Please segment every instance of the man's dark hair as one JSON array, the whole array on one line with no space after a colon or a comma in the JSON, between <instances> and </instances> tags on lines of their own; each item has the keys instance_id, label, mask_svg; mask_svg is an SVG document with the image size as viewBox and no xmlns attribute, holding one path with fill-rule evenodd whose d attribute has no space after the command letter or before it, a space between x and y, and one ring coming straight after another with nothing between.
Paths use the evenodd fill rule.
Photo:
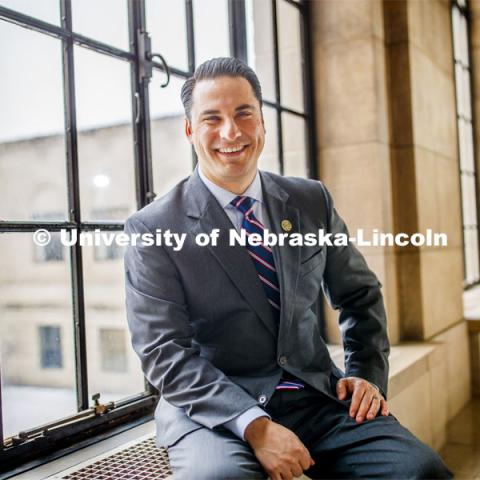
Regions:
<instances>
[{"instance_id":1,"label":"man's dark hair","mask_svg":"<svg viewBox=\"0 0 480 480\"><path fill-rule=\"evenodd\" d=\"M206 79L212 79L223 76L238 77L245 78L251 85L253 92L259 103L261 109L263 104L262 98L261 85L255 72L247 65L237 58L231 57L220 57L208 60L197 67L192 77L189 77L182 86L181 94L181 98L187 118L191 121L191 113L193 93L194 88L197 82Z\"/></svg>"}]
</instances>

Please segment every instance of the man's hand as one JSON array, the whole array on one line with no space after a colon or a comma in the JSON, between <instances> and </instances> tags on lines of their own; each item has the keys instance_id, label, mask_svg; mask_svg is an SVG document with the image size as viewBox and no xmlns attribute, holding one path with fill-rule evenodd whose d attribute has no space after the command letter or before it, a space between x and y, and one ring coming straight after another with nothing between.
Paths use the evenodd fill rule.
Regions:
<instances>
[{"instance_id":1,"label":"man's hand","mask_svg":"<svg viewBox=\"0 0 480 480\"><path fill-rule=\"evenodd\" d=\"M388 416L388 409L387 402L376 387L364 379L357 377L347 377L339 380L336 385L337 396L341 400L346 400L351 394L352 398L349 414L352 418L356 418L357 423L362 423L364 419L371 420L375 418L380 408L381 410L381 416Z\"/></svg>"},{"instance_id":2,"label":"man's hand","mask_svg":"<svg viewBox=\"0 0 480 480\"><path fill-rule=\"evenodd\" d=\"M252 448L256 457L272 480L291 480L295 477L301 476L304 471L311 467L315 463L307 449L297 436L290 430L277 423L276 423L265 417L260 417L251 422L247 427L244 434L245 438Z\"/></svg>"}]
</instances>

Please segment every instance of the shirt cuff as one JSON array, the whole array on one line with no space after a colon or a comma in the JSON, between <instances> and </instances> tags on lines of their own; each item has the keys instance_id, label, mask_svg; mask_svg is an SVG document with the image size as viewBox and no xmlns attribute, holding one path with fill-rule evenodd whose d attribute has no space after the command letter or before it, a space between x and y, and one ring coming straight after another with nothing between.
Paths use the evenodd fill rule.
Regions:
<instances>
[{"instance_id":1,"label":"shirt cuff","mask_svg":"<svg viewBox=\"0 0 480 480\"><path fill-rule=\"evenodd\" d=\"M271 418L264 410L259 407L254 406L244 412L231 420L222 425L233 433L238 437L245 441L244 434L247 427L252 421L258 418L262 417L266 417Z\"/></svg>"}]
</instances>

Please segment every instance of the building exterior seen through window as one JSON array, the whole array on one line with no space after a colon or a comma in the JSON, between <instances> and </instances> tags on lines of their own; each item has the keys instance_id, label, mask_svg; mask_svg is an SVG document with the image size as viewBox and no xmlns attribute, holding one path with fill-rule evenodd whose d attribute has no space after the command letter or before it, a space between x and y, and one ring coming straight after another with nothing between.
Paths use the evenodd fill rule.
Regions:
<instances>
[{"instance_id":1,"label":"building exterior seen through window","mask_svg":"<svg viewBox=\"0 0 480 480\"><path fill-rule=\"evenodd\" d=\"M41 368L62 368L62 350L61 331L59 326L40 326L39 328Z\"/></svg>"},{"instance_id":2,"label":"building exterior seen through window","mask_svg":"<svg viewBox=\"0 0 480 480\"><path fill-rule=\"evenodd\" d=\"M47 0L40 2L0 0L0 43L11 47L0 51L0 94L3 114L0 119L0 347L1 402L3 441L11 450L24 442L36 427L84 412L93 406L92 394L100 393L100 402L119 401L117 408L127 408L135 400L135 412L150 408L156 391L146 383L137 358L130 345L125 313L123 250L115 245L98 247L61 246L59 230L122 232L125 219L190 174L197 160L184 134L184 118L179 88L203 60L219 56L238 56L257 70L264 89L264 114L267 133L260 168L288 175L314 176L311 87L309 74L307 4L285 0L180 0L175 2L151 0ZM170 69L170 83L162 89L166 74L157 59L152 63L141 48L140 33L147 31L152 39L152 53L161 53ZM31 234L41 227L53 234L49 248L35 247ZM142 61L153 68L151 78L143 77L137 67Z\"/></svg>"},{"instance_id":3,"label":"building exterior seen through window","mask_svg":"<svg viewBox=\"0 0 480 480\"><path fill-rule=\"evenodd\" d=\"M123 329L109 329L103 328L99 330L100 338L101 368L107 372L123 372L127 371L127 344L126 331Z\"/></svg>"},{"instance_id":4,"label":"building exterior seen through window","mask_svg":"<svg viewBox=\"0 0 480 480\"><path fill-rule=\"evenodd\" d=\"M464 275L465 287L477 284L480 280L479 227L478 196L474 149L471 86L470 58L467 13L467 5L465 1L457 1L452 3L452 18L455 76L458 133L459 143L459 162L461 186L461 194L464 252Z\"/></svg>"}]
</instances>

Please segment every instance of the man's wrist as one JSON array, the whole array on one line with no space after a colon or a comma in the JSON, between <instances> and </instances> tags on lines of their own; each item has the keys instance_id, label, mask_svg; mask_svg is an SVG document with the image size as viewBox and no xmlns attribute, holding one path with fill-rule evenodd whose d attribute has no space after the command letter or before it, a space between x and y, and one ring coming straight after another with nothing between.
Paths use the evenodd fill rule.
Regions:
<instances>
[{"instance_id":1,"label":"man's wrist","mask_svg":"<svg viewBox=\"0 0 480 480\"><path fill-rule=\"evenodd\" d=\"M244 438L249 444L253 441L258 437L263 434L264 431L268 424L271 420L268 416L263 416L257 418L251 422L249 424L246 428L244 434Z\"/></svg>"}]
</instances>

